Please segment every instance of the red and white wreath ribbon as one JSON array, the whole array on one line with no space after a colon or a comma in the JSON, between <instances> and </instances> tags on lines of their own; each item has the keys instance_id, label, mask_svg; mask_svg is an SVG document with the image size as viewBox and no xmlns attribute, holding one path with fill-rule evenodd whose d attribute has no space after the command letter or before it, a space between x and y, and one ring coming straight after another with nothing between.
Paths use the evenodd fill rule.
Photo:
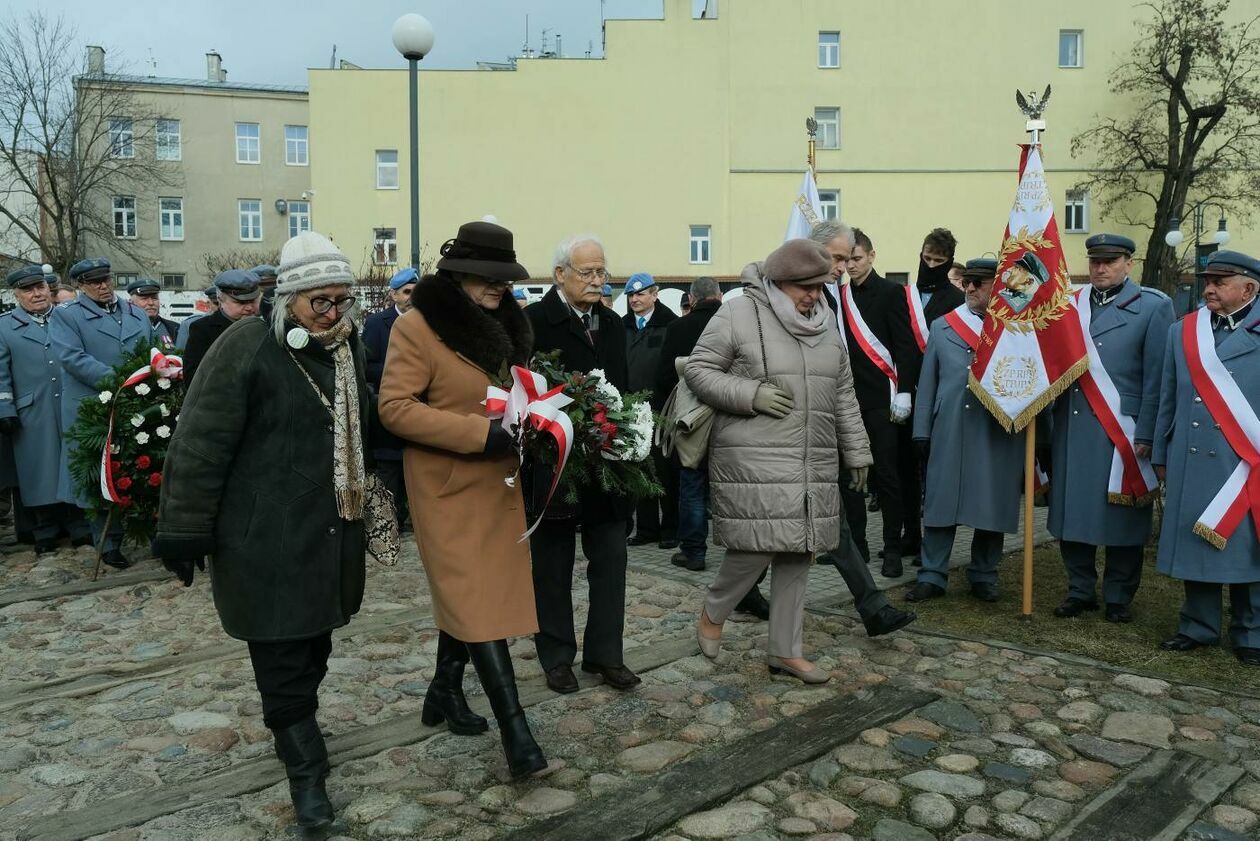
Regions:
<instances>
[{"instance_id":1,"label":"red and white wreath ribbon","mask_svg":"<svg viewBox=\"0 0 1260 841\"><path fill-rule=\"evenodd\" d=\"M174 380L182 378L183 368L182 357L164 354L154 347L150 353L150 364L139 368L125 379L118 390L133 386L155 374L160 378ZM112 453L115 412L114 408L118 395L116 391L110 400L111 406L106 439L102 449L100 471L100 491L103 499L115 504L120 504L123 496L116 488L113 478L115 460Z\"/></svg>"},{"instance_id":2,"label":"red and white wreath ribbon","mask_svg":"<svg viewBox=\"0 0 1260 841\"><path fill-rule=\"evenodd\" d=\"M1224 549L1230 537L1250 512L1256 532L1260 537L1260 419L1236 382L1217 354L1207 308L1183 319L1182 336L1183 348L1191 381L1196 392L1240 461L1223 486L1200 516L1192 530L1218 549Z\"/></svg>"},{"instance_id":3,"label":"red and white wreath ribbon","mask_svg":"<svg viewBox=\"0 0 1260 841\"><path fill-rule=\"evenodd\" d=\"M551 436L557 443L558 459L542 512L546 509L555 492L571 451L574 435L572 424L564 409L574 401L563 393L563 384L548 390L545 378L521 366L512 366L512 385L509 391L493 386L488 387L485 402L488 418L501 420L502 427L516 438L526 423ZM522 536L521 540L528 538L542 520L541 510L537 519Z\"/></svg>"}]
</instances>

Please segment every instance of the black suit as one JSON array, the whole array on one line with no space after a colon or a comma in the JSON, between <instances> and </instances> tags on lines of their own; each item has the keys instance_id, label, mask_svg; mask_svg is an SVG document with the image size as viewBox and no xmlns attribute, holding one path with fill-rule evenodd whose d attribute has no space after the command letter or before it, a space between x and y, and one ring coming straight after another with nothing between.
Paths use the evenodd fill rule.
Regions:
<instances>
[{"instance_id":1,"label":"black suit","mask_svg":"<svg viewBox=\"0 0 1260 841\"><path fill-rule=\"evenodd\" d=\"M627 357L630 391L635 392L649 391L652 407L658 412L667 396L655 391L656 380L668 327L679 320L678 315L658 300L652 313L642 330L637 327L637 317L631 310L622 319L627 341ZM653 444L652 454L657 474L665 492L661 498L644 498L637 503L635 513L635 525L638 537L648 542L674 539L677 531L678 499L678 472L676 463L664 457L658 445Z\"/></svg>"},{"instance_id":2,"label":"black suit","mask_svg":"<svg viewBox=\"0 0 1260 841\"><path fill-rule=\"evenodd\" d=\"M903 488L900 449L900 428L890 417L891 392L889 379L864 352L846 321L845 331L855 390L874 459L870 485L879 496L885 554L899 560L902 548L903 528L917 533L918 513L917 488ZM871 271L861 285L852 285L853 299L863 320L892 356L898 375L898 391L913 393L922 359L911 330L909 310L904 288ZM861 495L850 491L842 484L846 516L855 541L865 556L869 553L866 543L867 511ZM916 498L913 504L906 504L911 495Z\"/></svg>"},{"instance_id":3,"label":"black suit","mask_svg":"<svg viewBox=\"0 0 1260 841\"><path fill-rule=\"evenodd\" d=\"M235 322L230 319L219 309L212 313L193 322L189 327L187 343L182 357L185 383L189 387L202 360L214 342Z\"/></svg>"},{"instance_id":4,"label":"black suit","mask_svg":"<svg viewBox=\"0 0 1260 841\"><path fill-rule=\"evenodd\" d=\"M587 575L590 607L583 641L583 662L606 666L622 665L622 636L624 624L626 554L625 531L630 508L628 499L612 496L596 488L586 488L576 508L553 499L542 522L530 538L533 576L539 631L534 640L543 671L573 663L577 650L571 594L577 527L580 521L583 553L588 558ZM560 363L567 371L603 370L609 382L623 392L629 390L625 332L619 316L597 302L591 309L592 330L588 332L555 286L540 301L525 308L534 334L534 352L560 351ZM533 517L542 505L550 479L548 472L535 468L529 472L532 486L525 489Z\"/></svg>"}]
</instances>

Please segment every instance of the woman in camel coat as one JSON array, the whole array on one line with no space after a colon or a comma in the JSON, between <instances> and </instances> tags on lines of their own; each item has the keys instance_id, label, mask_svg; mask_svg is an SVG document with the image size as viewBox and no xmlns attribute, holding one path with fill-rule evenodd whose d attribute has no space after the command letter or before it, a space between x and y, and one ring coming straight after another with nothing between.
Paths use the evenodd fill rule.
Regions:
<instances>
[{"instance_id":1,"label":"woman in camel coat","mask_svg":"<svg viewBox=\"0 0 1260 841\"><path fill-rule=\"evenodd\" d=\"M526 528L520 487L504 482L519 466L509 433L487 417L483 403L489 385L513 364L525 364L533 341L527 319L511 297L511 283L529 275L515 260L510 231L487 222L462 225L456 238L443 245L436 275L422 277L412 294L413 309L398 318L392 330L380 389L379 412L384 427L407 442L403 457L408 500L421 557L431 589L434 619L440 631L437 670L425 699L421 721L431 726L445 720L451 731L465 736L486 731L488 723L468 709L462 690L463 667L471 657L498 720L510 770L517 776L541 769L547 763L531 735L518 699L506 638L538 631L527 542L519 540Z\"/></svg>"}]
</instances>

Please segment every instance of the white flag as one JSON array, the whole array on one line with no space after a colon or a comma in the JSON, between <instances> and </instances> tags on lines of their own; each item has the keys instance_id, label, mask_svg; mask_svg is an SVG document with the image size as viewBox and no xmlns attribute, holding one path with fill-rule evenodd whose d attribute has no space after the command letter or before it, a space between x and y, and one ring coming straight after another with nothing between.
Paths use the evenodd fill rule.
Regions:
<instances>
[{"instance_id":1,"label":"white flag","mask_svg":"<svg viewBox=\"0 0 1260 841\"><path fill-rule=\"evenodd\" d=\"M812 169L807 167L798 195L794 200L784 240L807 238L813 226L822 220L822 212L817 187Z\"/></svg>"}]
</instances>

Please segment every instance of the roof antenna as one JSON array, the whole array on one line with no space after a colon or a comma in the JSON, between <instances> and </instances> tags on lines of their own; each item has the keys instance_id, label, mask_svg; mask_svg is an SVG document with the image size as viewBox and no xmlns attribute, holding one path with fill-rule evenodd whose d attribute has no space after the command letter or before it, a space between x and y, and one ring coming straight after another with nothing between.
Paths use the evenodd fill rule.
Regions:
<instances>
[{"instance_id":1,"label":"roof antenna","mask_svg":"<svg viewBox=\"0 0 1260 841\"><path fill-rule=\"evenodd\" d=\"M151 47L148 50L149 57L147 61L151 68L149 75L151 77L156 77L156 72L157 62L154 56Z\"/></svg>"}]
</instances>

